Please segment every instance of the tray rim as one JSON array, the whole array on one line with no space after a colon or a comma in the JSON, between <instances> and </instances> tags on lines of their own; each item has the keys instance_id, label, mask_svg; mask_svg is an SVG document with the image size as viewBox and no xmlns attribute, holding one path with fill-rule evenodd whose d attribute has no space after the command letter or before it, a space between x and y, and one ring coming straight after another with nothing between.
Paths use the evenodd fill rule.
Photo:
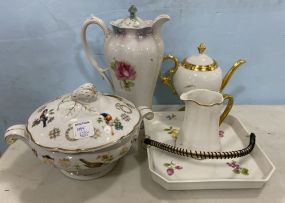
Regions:
<instances>
[{"instance_id":1,"label":"tray rim","mask_svg":"<svg viewBox=\"0 0 285 203\"><path fill-rule=\"evenodd\" d=\"M230 182L241 183L246 182L259 183L263 183L260 187L271 178L276 169L275 165L272 162L267 155L260 146L257 142L255 147L259 149L261 153L269 164L271 168L270 172L267 174L265 178L255 179L243 179L239 178L235 179L225 179L227 178L219 179L203 179L199 180L199 179L178 180L168 180L162 176L154 170L152 162L151 162L150 149L151 146L147 146L148 165L153 180L158 183L162 186L165 187L155 180L153 176L155 175L157 179L158 178L159 178L163 181L168 184L173 184L194 183L204 183L225 182ZM227 117L224 122L225 122L231 119L235 120L240 123L241 127L249 134L249 131L241 121L238 116L234 115L230 113ZM181 112L179 111L157 111L153 113L155 114L159 114L164 113L162 114L177 113ZM148 121L146 122L150 122L152 121ZM144 125L146 126L145 122ZM212 188L215 189L217 188Z\"/></svg>"}]
</instances>

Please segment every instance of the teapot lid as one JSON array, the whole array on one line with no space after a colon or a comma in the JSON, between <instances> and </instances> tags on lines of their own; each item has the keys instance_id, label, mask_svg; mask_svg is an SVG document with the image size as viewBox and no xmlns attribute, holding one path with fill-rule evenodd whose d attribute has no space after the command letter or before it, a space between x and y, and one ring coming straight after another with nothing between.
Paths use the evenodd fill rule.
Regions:
<instances>
[{"instance_id":1,"label":"teapot lid","mask_svg":"<svg viewBox=\"0 0 285 203\"><path fill-rule=\"evenodd\" d=\"M198 47L197 47L199 54L186 58L183 60L182 65L185 67L183 68L189 69L195 71L210 71L215 70L218 66L217 62L213 59L204 53L206 49L206 47L204 43L200 43Z\"/></svg>"},{"instance_id":2,"label":"teapot lid","mask_svg":"<svg viewBox=\"0 0 285 203\"><path fill-rule=\"evenodd\" d=\"M140 114L134 104L123 98L114 95L97 92L96 88L92 83L88 83L81 86L70 94L65 95L43 105L31 114L28 120L27 129L29 133L31 141L50 150L72 153L101 149L112 145L129 135L139 126L140 118Z\"/></svg>"},{"instance_id":3,"label":"teapot lid","mask_svg":"<svg viewBox=\"0 0 285 203\"><path fill-rule=\"evenodd\" d=\"M130 16L124 19L120 19L113 21L111 21L111 25L112 25L119 28L126 28L137 29L141 29L149 27L152 27L153 21L151 20L144 20L136 16L137 8L136 9L135 5L131 5L129 9L128 10L130 14Z\"/></svg>"}]
</instances>

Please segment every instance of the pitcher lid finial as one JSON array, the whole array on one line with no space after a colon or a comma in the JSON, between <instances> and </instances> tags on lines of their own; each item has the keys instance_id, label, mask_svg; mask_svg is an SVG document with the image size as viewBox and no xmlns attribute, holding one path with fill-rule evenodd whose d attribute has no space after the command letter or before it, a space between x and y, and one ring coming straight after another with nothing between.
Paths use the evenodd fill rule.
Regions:
<instances>
[{"instance_id":1,"label":"pitcher lid finial","mask_svg":"<svg viewBox=\"0 0 285 203\"><path fill-rule=\"evenodd\" d=\"M111 21L111 25L117 28L124 29L140 29L149 28L149 31L151 27L152 28L154 21L152 20L144 20L137 16L137 12L138 10L136 6L135 5L131 5L128 10L129 14L126 18L122 19L118 19L113 21Z\"/></svg>"},{"instance_id":2,"label":"pitcher lid finial","mask_svg":"<svg viewBox=\"0 0 285 203\"><path fill-rule=\"evenodd\" d=\"M197 47L200 54L203 54L206 49L206 47L204 43L200 43L198 47Z\"/></svg>"},{"instance_id":3,"label":"pitcher lid finial","mask_svg":"<svg viewBox=\"0 0 285 203\"><path fill-rule=\"evenodd\" d=\"M129 9L128 10L130 14L130 19L135 19L136 17L136 15L137 9L135 5L131 5Z\"/></svg>"}]
</instances>

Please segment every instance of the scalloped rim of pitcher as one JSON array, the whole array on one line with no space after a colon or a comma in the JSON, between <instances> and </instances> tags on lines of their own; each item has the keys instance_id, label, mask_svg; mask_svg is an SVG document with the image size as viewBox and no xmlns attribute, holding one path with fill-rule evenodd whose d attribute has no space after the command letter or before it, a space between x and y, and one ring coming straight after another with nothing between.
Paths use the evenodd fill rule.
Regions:
<instances>
[{"instance_id":1,"label":"scalloped rim of pitcher","mask_svg":"<svg viewBox=\"0 0 285 203\"><path fill-rule=\"evenodd\" d=\"M207 92L209 92L220 93L218 92L206 89L193 89L195 90L191 90L187 92L182 93L180 97L181 100L184 101L191 101L201 106L207 107L211 107L216 105L220 105L223 104L224 100L223 95L222 98L221 96L222 100L221 102L212 103L208 104L204 104L196 101L193 99L182 99L182 97L186 94L191 91L192 92L202 91ZM222 95L221 92L220 94Z\"/></svg>"}]
</instances>

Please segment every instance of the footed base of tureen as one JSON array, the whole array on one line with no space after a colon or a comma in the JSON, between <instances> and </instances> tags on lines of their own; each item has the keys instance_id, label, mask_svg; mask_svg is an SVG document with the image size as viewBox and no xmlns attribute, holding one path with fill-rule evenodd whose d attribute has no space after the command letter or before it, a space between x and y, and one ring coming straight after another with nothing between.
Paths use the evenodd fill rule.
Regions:
<instances>
[{"instance_id":1,"label":"footed base of tureen","mask_svg":"<svg viewBox=\"0 0 285 203\"><path fill-rule=\"evenodd\" d=\"M99 172L90 173L86 174L83 174L79 172L69 172L64 170L60 170L64 175L70 178L77 180L90 180L99 178L105 175L113 169L117 163L117 161L114 162L110 164L106 165L104 169L99 171Z\"/></svg>"}]
</instances>

